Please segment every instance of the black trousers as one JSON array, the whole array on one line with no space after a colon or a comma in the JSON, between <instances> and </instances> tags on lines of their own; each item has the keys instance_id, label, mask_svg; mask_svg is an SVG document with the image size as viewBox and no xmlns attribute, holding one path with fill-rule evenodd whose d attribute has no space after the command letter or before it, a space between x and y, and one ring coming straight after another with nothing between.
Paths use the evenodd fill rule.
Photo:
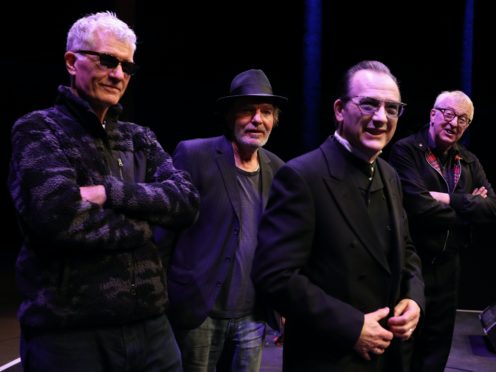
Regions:
<instances>
[{"instance_id":1,"label":"black trousers","mask_svg":"<svg viewBox=\"0 0 496 372\"><path fill-rule=\"evenodd\" d=\"M415 340L412 372L444 372L449 356L453 336L458 298L457 294L460 268L458 254L453 253L448 255L438 257L433 263L431 259L422 262L425 287L426 305L425 314Z\"/></svg>"}]
</instances>

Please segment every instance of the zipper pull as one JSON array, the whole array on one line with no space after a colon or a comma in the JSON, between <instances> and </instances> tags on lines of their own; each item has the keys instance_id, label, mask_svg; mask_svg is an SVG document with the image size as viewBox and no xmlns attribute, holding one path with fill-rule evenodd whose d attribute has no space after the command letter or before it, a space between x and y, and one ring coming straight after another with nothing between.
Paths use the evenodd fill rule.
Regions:
<instances>
[{"instance_id":1,"label":"zipper pull","mask_svg":"<svg viewBox=\"0 0 496 372\"><path fill-rule=\"evenodd\" d=\"M124 180L123 173L123 169L124 165L121 159L122 158L117 158L117 162L119 167L120 178L123 180Z\"/></svg>"}]
</instances>

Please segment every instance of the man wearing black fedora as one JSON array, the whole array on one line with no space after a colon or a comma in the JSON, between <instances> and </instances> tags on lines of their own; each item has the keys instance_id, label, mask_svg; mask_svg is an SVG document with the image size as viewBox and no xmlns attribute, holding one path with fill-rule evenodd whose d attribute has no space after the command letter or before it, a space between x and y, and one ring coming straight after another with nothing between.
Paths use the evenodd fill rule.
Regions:
<instances>
[{"instance_id":1,"label":"man wearing black fedora","mask_svg":"<svg viewBox=\"0 0 496 372\"><path fill-rule=\"evenodd\" d=\"M235 76L231 83L230 94L217 100L217 108L225 120L225 134L219 137L188 140L179 143L173 156L175 167L188 171L200 193L200 214L196 224L178 234L170 260L170 268L168 273L171 319L182 354L184 371L258 371L260 366L265 324L255 304L255 292L250 276L252 261L257 242L257 227L268 197L270 186L275 173L283 163L279 157L263 148L279 118L280 108L288 101L285 97L274 95L269 80L262 70L250 69Z\"/></svg>"}]
</instances>

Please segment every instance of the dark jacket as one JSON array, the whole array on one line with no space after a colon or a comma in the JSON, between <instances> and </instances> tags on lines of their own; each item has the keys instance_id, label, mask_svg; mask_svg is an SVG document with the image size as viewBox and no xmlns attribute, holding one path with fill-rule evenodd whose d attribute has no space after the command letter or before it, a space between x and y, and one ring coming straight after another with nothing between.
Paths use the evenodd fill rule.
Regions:
<instances>
[{"instance_id":1,"label":"dark jacket","mask_svg":"<svg viewBox=\"0 0 496 372\"><path fill-rule=\"evenodd\" d=\"M134 124L117 120L118 108L113 108L107 117L105 130L85 101L72 94L68 87L60 87L57 102L53 107L25 115L16 122L12 130L12 154L9 185L25 239L17 260L17 281L23 297L18 316L22 326L37 328L59 328L122 324L163 314L167 304L165 277L158 249L152 240L151 223L174 228L180 228L191 224L197 215L198 195L185 172L174 169L171 157L163 150L151 130ZM107 200L103 207L81 199L79 186L104 184Z\"/></svg>"},{"instance_id":2,"label":"dark jacket","mask_svg":"<svg viewBox=\"0 0 496 372\"><path fill-rule=\"evenodd\" d=\"M454 145L461 167L460 177L453 191L450 195L450 205L438 202L430 196L429 191L434 191L448 193L448 187L444 178L426 159L428 148L428 127L420 132L400 140L392 147L389 161L396 169L401 179L404 193L404 204L408 213L412 236L419 254L423 259L431 261L443 254L453 255L457 253L459 249L468 245L470 240L470 229L473 224L487 223L496 221L496 196L479 161L475 155L459 144ZM486 199L471 194L474 189L483 186L489 191Z\"/></svg>"},{"instance_id":3,"label":"dark jacket","mask_svg":"<svg viewBox=\"0 0 496 372\"><path fill-rule=\"evenodd\" d=\"M199 326L213 307L228 273L239 245L240 219L240 200L238 187L236 183L236 169L231 141L224 136L184 141L179 143L174 153L174 165L189 172L194 184L199 190L201 198L199 219L195 224L181 233L175 246L169 267L168 278L169 282L170 316L174 326L184 328L194 328ZM274 173L284 163L276 155L264 149L259 149L259 157L261 170L263 206L265 205Z\"/></svg>"},{"instance_id":4,"label":"dark jacket","mask_svg":"<svg viewBox=\"0 0 496 372\"><path fill-rule=\"evenodd\" d=\"M391 258L387 258L359 191L353 184L351 165L339 144L331 137L317 149L290 161L278 171L274 179L268 204L260 225L259 240L252 273L256 286L286 319L286 327L283 362L285 371L319 371L334 372L361 371L379 371L376 358L371 362L364 361L353 348L361 332L365 314L386 306L393 308L401 299L411 298L422 308L424 301L420 262L409 237L406 215L403 209L400 182L396 172L382 159L377 159L377 166L382 174L386 199L390 208L391 222ZM393 349L386 354L396 353ZM401 371L400 367L393 370Z\"/></svg>"}]
</instances>

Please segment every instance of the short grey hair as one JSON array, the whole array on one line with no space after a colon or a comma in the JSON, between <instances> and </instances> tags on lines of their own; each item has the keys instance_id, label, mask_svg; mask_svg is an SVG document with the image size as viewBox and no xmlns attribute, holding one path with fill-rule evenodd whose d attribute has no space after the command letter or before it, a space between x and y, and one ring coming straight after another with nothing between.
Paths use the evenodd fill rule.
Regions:
<instances>
[{"instance_id":1,"label":"short grey hair","mask_svg":"<svg viewBox=\"0 0 496 372\"><path fill-rule=\"evenodd\" d=\"M458 90L453 90L455 91L444 91L439 94L436 98L434 105L434 107L438 107L439 106L441 101L442 101L448 97L450 97L459 102L468 104L469 108L469 112L468 114L471 121L473 120L474 112L474 106L472 101L469 96L462 91Z\"/></svg>"},{"instance_id":2,"label":"short grey hair","mask_svg":"<svg viewBox=\"0 0 496 372\"><path fill-rule=\"evenodd\" d=\"M135 32L124 22L117 17L115 13L108 11L104 12L99 12L85 16L77 20L71 27L67 36L66 51L70 51L90 49L94 48L94 34L96 30L102 29L110 33L119 40L129 45L134 53L136 49L136 44L137 38Z\"/></svg>"}]
</instances>

